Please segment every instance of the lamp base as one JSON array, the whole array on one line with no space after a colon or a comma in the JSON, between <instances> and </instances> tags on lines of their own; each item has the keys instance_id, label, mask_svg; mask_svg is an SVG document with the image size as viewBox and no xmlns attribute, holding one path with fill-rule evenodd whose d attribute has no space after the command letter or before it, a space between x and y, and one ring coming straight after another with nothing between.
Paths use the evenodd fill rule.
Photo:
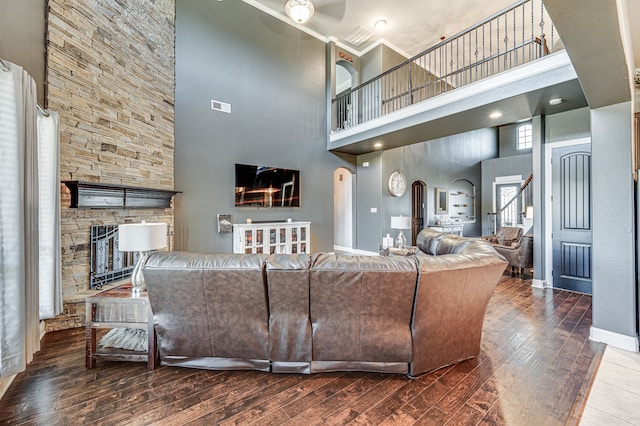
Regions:
<instances>
[{"instance_id":1,"label":"lamp base","mask_svg":"<svg viewBox=\"0 0 640 426\"><path fill-rule=\"evenodd\" d=\"M139 259L135 266L131 276L132 289L133 295L138 295L146 290L144 279L142 272L142 268L146 262L148 257L148 251L141 251L139 255Z\"/></svg>"},{"instance_id":2,"label":"lamp base","mask_svg":"<svg viewBox=\"0 0 640 426\"><path fill-rule=\"evenodd\" d=\"M406 239L401 230L400 229L397 237L396 240L396 248L404 249L406 246Z\"/></svg>"}]
</instances>

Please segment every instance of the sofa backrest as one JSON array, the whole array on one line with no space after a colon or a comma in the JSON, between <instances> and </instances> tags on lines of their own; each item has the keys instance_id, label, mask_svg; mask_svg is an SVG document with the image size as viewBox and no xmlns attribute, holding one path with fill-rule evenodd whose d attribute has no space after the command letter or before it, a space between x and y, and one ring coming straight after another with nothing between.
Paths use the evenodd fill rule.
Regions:
<instances>
[{"instance_id":1,"label":"sofa backrest","mask_svg":"<svg viewBox=\"0 0 640 426\"><path fill-rule=\"evenodd\" d=\"M477 239L472 239L451 235L441 237L435 255L417 254L416 258L419 263L419 273L412 326L413 350L410 375L417 375L475 356L479 353L483 321L489 300L507 264L503 257L498 254L488 242ZM442 349L436 351L428 349L435 347ZM429 235L432 230L425 230Z\"/></svg>"},{"instance_id":2,"label":"sofa backrest","mask_svg":"<svg viewBox=\"0 0 640 426\"><path fill-rule=\"evenodd\" d=\"M143 271L159 341L159 349L163 362L179 358L217 357L250 360L269 360L269 346L267 290L264 280L264 267L267 255L263 254L205 254L178 252L155 252L150 255Z\"/></svg>"},{"instance_id":3,"label":"sofa backrest","mask_svg":"<svg viewBox=\"0 0 640 426\"><path fill-rule=\"evenodd\" d=\"M342 256L326 253L317 253L312 256L310 275L310 314L313 331L313 361L330 361L411 362L411 332L410 328L417 275L416 259L412 256Z\"/></svg>"},{"instance_id":4,"label":"sofa backrest","mask_svg":"<svg viewBox=\"0 0 640 426\"><path fill-rule=\"evenodd\" d=\"M306 254L273 254L266 260L266 272L268 287L270 354L273 372L295 372L310 373L312 343L311 324L309 317L309 274L310 256Z\"/></svg>"},{"instance_id":5,"label":"sofa backrest","mask_svg":"<svg viewBox=\"0 0 640 426\"><path fill-rule=\"evenodd\" d=\"M466 247L473 240L469 238L461 237L457 235L444 233L429 228L425 228L420 231L416 239L416 244L420 251L426 254L433 255L457 254L462 252Z\"/></svg>"}]
</instances>

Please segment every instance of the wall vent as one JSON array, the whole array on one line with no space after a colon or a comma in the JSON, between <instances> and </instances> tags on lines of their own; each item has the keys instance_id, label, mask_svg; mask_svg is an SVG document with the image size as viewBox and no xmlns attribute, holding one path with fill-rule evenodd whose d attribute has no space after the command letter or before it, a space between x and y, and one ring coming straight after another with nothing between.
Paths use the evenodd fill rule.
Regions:
<instances>
[{"instance_id":1,"label":"wall vent","mask_svg":"<svg viewBox=\"0 0 640 426\"><path fill-rule=\"evenodd\" d=\"M223 112L227 113L231 113L231 105L228 103L223 102L214 100L211 100L211 109L214 110Z\"/></svg>"}]
</instances>

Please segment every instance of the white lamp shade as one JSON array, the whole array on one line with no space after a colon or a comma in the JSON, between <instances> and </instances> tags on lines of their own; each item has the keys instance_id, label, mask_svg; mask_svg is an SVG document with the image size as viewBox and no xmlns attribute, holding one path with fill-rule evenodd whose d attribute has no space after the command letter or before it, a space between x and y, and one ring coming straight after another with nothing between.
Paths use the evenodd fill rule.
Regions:
<instances>
[{"instance_id":1,"label":"white lamp shade","mask_svg":"<svg viewBox=\"0 0 640 426\"><path fill-rule=\"evenodd\" d=\"M143 223L134 224L123 224L118 226L119 242L119 251L145 251L163 248L167 246L167 223Z\"/></svg>"},{"instance_id":2,"label":"white lamp shade","mask_svg":"<svg viewBox=\"0 0 640 426\"><path fill-rule=\"evenodd\" d=\"M394 229L410 229L411 227L411 218L407 216L392 216L391 219L391 228Z\"/></svg>"},{"instance_id":3,"label":"white lamp shade","mask_svg":"<svg viewBox=\"0 0 640 426\"><path fill-rule=\"evenodd\" d=\"M525 217L528 219L533 219L534 214L534 210L533 206L527 206L526 209L525 213Z\"/></svg>"}]
</instances>

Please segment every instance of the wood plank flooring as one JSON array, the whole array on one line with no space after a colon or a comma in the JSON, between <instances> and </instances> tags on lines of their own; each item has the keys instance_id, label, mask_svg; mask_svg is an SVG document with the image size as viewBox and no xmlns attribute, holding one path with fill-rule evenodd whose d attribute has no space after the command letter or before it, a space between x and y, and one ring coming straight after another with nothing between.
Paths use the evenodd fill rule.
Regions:
<instances>
[{"instance_id":1,"label":"wood plank flooring","mask_svg":"<svg viewBox=\"0 0 640 426\"><path fill-rule=\"evenodd\" d=\"M42 349L25 371L18 376L0 402L0 424L36 425L122 424L193 425L347 425L559 425L577 423L604 346L588 340L591 317L591 297L565 291L532 289L530 281L503 275L490 303L485 321L481 354L476 358L412 379L403 376L365 373L329 373L309 375L275 374L247 371L214 371L164 367L149 372L143 363L98 361L96 369L85 369L84 330L78 329L49 333L43 339Z\"/></svg>"}]
</instances>

